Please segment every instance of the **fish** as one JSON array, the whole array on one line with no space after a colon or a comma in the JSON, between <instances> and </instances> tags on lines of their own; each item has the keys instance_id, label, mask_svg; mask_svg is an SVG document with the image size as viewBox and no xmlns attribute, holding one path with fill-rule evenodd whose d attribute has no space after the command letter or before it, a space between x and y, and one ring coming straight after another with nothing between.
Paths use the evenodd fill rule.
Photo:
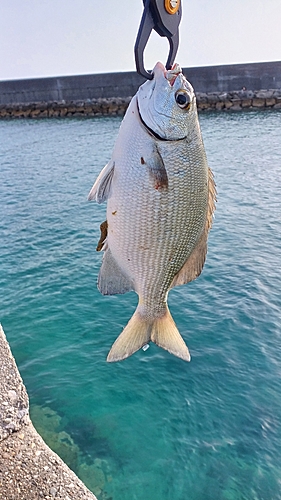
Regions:
<instances>
[{"instance_id":1,"label":"fish","mask_svg":"<svg viewBox=\"0 0 281 500\"><path fill-rule=\"evenodd\" d=\"M190 282L200 275L206 259L208 234L212 224L216 198L216 188L213 175L208 165L198 118L195 93L192 86L185 77L179 65L175 64L171 70L166 70L162 63L158 61L153 70L153 79L142 84L132 99L120 126L111 159L98 176L87 198L100 203L107 202L106 220L101 226L101 237L97 249L104 251L98 278L98 289L104 295L123 294L133 290L138 294L139 300L135 312L109 351L106 361L114 362L126 359L141 348L146 348L150 341L185 361L190 361L190 353L170 313L167 302L168 293L173 288Z\"/></svg>"}]
</instances>

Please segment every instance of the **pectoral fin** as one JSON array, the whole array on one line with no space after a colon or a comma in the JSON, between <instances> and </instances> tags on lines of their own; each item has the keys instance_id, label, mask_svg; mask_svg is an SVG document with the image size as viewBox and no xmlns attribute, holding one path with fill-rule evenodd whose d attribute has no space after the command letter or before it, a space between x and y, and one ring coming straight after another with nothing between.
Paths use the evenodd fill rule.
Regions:
<instances>
[{"instance_id":1,"label":"pectoral fin","mask_svg":"<svg viewBox=\"0 0 281 500\"><path fill-rule=\"evenodd\" d=\"M215 209L216 193L216 189L214 180L212 172L209 167L209 185L208 208L205 227L203 233L199 239L197 244L193 251L186 261L182 268L175 276L171 285L171 288L181 285L185 284L197 278L201 273L204 266L205 261L207 252L207 243L208 233L212 225L213 215Z\"/></svg>"},{"instance_id":2,"label":"pectoral fin","mask_svg":"<svg viewBox=\"0 0 281 500\"><path fill-rule=\"evenodd\" d=\"M153 152L148 159L142 157L141 163L146 166L148 170L149 176L153 185L154 189L159 190L168 188L168 177L166 169L164 163L157 146L154 146Z\"/></svg>"},{"instance_id":3,"label":"pectoral fin","mask_svg":"<svg viewBox=\"0 0 281 500\"><path fill-rule=\"evenodd\" d=\"M102 170L96 180L88 196L88 200L91 201L95 199L99 204L107 200L110 190L113 175L114 171L114 162L111 160Z\"/></svg>"},{"instance_id":4,"label":"pectoral fin","mask_svg":"<svg viewBox=\"0 0 281 500\"><path fill-rule=\"evenodd\" d=\"M123 294L134 289L133 283L127 275L123 272L114 258L109 248L107 248L104 254L102 263L98 278L98 288L100 292L104 295Z\"/></svg>"}]
</instances>

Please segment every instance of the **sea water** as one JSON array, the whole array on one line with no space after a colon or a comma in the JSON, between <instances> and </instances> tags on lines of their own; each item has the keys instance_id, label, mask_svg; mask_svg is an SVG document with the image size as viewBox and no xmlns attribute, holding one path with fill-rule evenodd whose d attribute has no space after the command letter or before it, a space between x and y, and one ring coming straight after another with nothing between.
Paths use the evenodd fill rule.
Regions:
<instances>
[{"instance_id":1,"label":"sea water","mask_svg":"<svg viewBox=\"0 0 281 500\"><path fill-rule=\"evenodd\" d=\"M87 202L87 195L98 173L109 159L120 123L120 118L1 121L0 126L0 273L1 321L29 394L33 422L48 444L58 453L101 500L279 500L281 496L281 306L280 279L281 253L281 112L261 112L201 114L200 121L209 164L215 175L218 194L216 217L210 234L208 256L202 275L196 281L170 291L169 303L172 314L191 352L192 362L187 364L152 344L146 352L142 350L123 362L108 365L105 360L108 350L133 313L138 298L134 293L104 298L97 290L96 283L102 255L95 250L99 235L99 225L105 218L105 206Z\"/></svg>"}]
</instances>

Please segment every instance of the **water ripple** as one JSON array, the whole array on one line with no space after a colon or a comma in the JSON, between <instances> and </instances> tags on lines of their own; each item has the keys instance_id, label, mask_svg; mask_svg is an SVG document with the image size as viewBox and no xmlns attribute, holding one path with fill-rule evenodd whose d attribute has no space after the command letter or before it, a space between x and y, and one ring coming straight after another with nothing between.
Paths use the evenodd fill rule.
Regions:
<instances>
[{"instance_id":1,"label":"water ripple","mask_svg":"<svg viewBox=\"0 0 281 500\"><path fill-rule=\"evenodd\" d=\"M30 395L36 425L50 417L44 437L63 457L101 499L128 500L185 500L280 500L281 428L280 402L281 392L281 327L280 308L281 221L280 212L281 175L280 112L241 113L201 115L201 125L209 162L214 172L218 190L218 201L214 226L210 235L208 258L203 272L198 280L170 292L169 303L173 316L191 351L192 362L187 364L152 345L147 352L140 351L123 363L109 365L104 362L109 348L134 311L137 300L135 293L112 297L103 297L97 292L96 281L102 255L95 253L100 221L104 220L105 207L87 203L87 195L97 174L109 158L121 119L15 121L1 122L0 249L1 321L11 345ZM69 443L62 448L62 436Z\"/></svg>"}]
</instances>

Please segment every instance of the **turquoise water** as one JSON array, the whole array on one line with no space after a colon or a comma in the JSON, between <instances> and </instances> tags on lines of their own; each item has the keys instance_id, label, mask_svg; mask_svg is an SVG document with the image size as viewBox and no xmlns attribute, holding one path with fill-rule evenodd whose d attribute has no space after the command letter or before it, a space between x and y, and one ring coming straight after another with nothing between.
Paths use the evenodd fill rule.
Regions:
<instances>
[{"instance_id":1,"label":"turquoise water","mask_svg":"<svg viewBox=\"0 0 281 500\"><path fill-rule=\"evenodd\" d=\"M69 464L101 500L281 500L281 305L280 282L281 252L281 113L275 112L202 114L200 120L209 163L215 174L218 191L218 201L214 226L209 237L209 253L203 273L197 281L175 289L169 295L169 305L174 318L191 351L192 363L185 363L153 345L145 352L141 351L122 363L107 364L105 360L108 350L134 311L137 299L133 292L123 296L101 297L95 285L102 255L95 252L100 222L104 220L105 206L87 203L87 195L97 174L110 157L120 119L13 121L0 122L0 276L1 320L29 393L33 421L46 440Z\"/></svg>"}]
</instances>

